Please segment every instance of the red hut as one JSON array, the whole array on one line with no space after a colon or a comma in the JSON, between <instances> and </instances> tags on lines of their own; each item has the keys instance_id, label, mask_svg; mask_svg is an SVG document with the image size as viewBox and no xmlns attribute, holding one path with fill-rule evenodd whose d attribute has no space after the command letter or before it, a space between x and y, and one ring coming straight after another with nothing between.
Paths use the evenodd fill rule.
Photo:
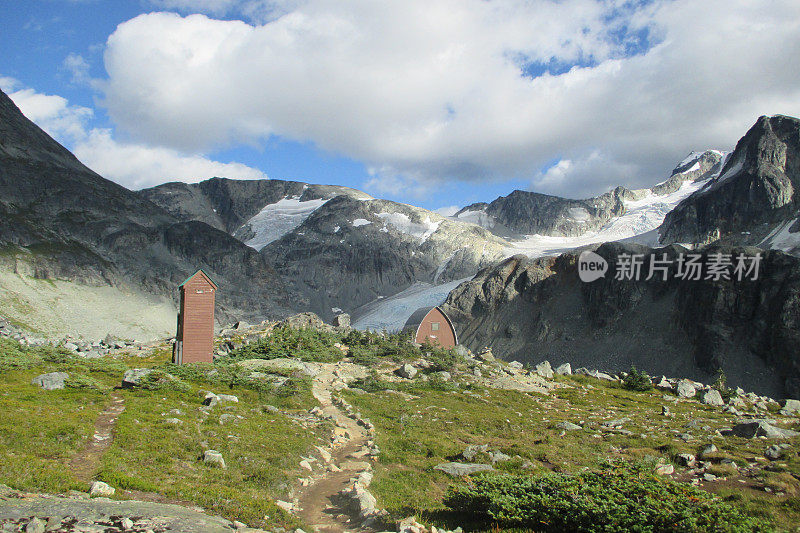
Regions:
<instances>
[{"instance_id":1,"label":"red hut","mask_svg":"<svg viewBox=\"0 0 800 533\"><path fill-rule=\"evenodd\" d=\"M187 279L179 286L180 294L180 308L178 319L176 341L174 348L173 361L178 364L197 362L213 362L213 345L215 294L218 287L205 272L199 270Z\"/></svg>"},{"instance_id":2,"label":"red hut","mask_svg":"<svg viewBox=\"0 0 800 533\"><path fill-rule=\"evenodd\" d=\"M415 331L415 342L422 344L426 342L437 344L444 348L453 348L458 344L457 335L454 327L449 318L439 306L434 307L424 307L419 309L413 313L406 323L403 329Z\"/></svg>"}]
</instances>

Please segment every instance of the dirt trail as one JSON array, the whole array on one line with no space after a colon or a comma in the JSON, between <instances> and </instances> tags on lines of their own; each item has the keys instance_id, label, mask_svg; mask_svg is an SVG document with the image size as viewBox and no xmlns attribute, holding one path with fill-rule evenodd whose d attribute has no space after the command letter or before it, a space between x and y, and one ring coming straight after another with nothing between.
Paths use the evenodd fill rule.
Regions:
<instances>
[{"instance_id":1,"label":"dirt trail","mask_svg":"<svg viewBox=\"0 0 800 533\"><path fill-rule=\"evenodd\" d=\"M95 423L94 433L82 450L75 454L70 461L69 467L77 479L88 484L94 477L100 468L102 455L111 444L113 439L113 431L118 417L125 409L123 396L118 392L112 392L111 401L108 407L100 413Z\"/></svg>"},{"instance_id":2,"label":"dirt trail","mask_svg":"<svg viewBox=\"0 0 800 533\"><path fill-rule=\"evenodd\" d=\"M320 475L315 475L308 486L301 488L297 498L297 503L299 507L298 516L317 532L330 533L338 533L348 531L371 531L361 527L359 517L348 508L346 500L339 495L340 491L351 485L350 479L369 468L367 459L350 456L365 446L369 438L367 430L332 402L333 382L337 379L334 373L336 365L319 365L317 376L313 378L312 390L314 397L319 401L324 417L330 416L336 426L335 432L343 437L342 442L335 444L331 456L331 464L341 467L341 472L327 470Z\"/></svg>"}]
</instances>

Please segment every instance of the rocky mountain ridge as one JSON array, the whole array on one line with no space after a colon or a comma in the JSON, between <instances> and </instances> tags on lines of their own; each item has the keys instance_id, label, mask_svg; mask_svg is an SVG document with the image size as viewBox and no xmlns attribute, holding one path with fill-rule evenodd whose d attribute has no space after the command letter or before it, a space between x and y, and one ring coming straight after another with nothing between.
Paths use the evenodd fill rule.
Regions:
<instances>
[{"instance_id":1,"label":"rocky mountain ridge","mask_svg":"<svg viewBox=\"0 0 800 533\"><path fill-rule=\"evenodd\" d=\"M765 251L755 248L710 247L701 252L701 263L711 261L716 254L755 256L762 253L758 280L685 280L677 278L678 256L689 251L676 245L656 250L632 244L611 243L589 247L608 263L607 275L587 284L578 277L579 250L551 258L531 259L518 255L485 270L450 293L444 307L459 332L459 340L474 350L486 345L526 363L547 358L556 364L568 362L620 371L633 365L651 373L684 376L701 381L710 381L722 370L734 385L772 395L800 396L800 327L800 259L777 251ZM645 266L641 279L617 279L618 266L625 256L640 255ZM647 267L654 258L669 260L666 282L658 275L647 281Z\"/></svg>"},{"instance_id":2,"label":"rocky mountain ridge","mask_svg":"<svg viewBox=\"0 0 800 533\"><path fill-rule=\"evenodd\" d=\"M225 233L202 222L179 220L140 195L103 178L83 165L70 153L24 116L5 93L0 93L0 264L3 270L36 279L62 279L85 285L118 287L126 291L176 298L176 286L199 268L204 268L227 290L220 292L218 310L220 317L276 314L287 308L288 300L281 280L261 255Z\"/></svg>"},{"instance_id":3,"label":"rocky mountain ridge","mask_svg":"<svg viewBox=\"0 0 800 533\"><path fill-rule=\"evenodd\" d=\"M618 187L597 197L577 200L527 191L516 190L489 203L476 203L463 208L454 215L456 219L474 222L498 235L511 238L534 234L549 236L574 237L599 229L613 219L625 213L626 209L625 201L639 200L649 193L656 196L662 196L675 192L686 182L703 181L719 173L722 153L714 149L699 153L692 153L674 169L668 179L650 189L631 190L624 187Z\"/></svg>"},{"instance_id":4,"label":"rocky mountain ridge","mask_svg":"<svg viewBox=\"0 0 800 533\"><path fill-rule=\"evenodd\" d=\"M800 248L800 227L797 223L800 200L795 192L800 185L800 119L777 115L772 117L762 116L737 144L736 148L725 160L720 174L676 207L665 219L661 229L661 244L680 242L704 244L722 239L726 242L742 242L792 251ZM777 239L779 233L784 233L783 239Z\"/></svg>"}]
</instances>

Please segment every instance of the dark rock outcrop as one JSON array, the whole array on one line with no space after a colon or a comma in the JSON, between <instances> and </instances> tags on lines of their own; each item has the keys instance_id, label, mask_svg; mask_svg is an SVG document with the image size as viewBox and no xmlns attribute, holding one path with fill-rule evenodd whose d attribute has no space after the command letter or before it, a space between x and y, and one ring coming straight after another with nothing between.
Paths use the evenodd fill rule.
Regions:
<instances>
[{"instance_id":1,"label":"dark rock outcrop","mask_svg":"<svg viewBox=\"0 0 800 533\"><path fill-rule=\"evenodd\" d=\"M667 282L657 275L649 281L645 279L652 256L674 260L687 251L678 245L656 250L634 245L607 242L595 251L610 263L606 276L588 284L579 280L577 269L578 251L552 258L530 259L518 255L485 270L452 292L443 306L457 328L461 342L474 350L488 345L505 359L533 363L546 359L555 365L563 363L622 371L634 365L653 374L681 375L702 381L713 381L719 370L724 370L730 383L777 397L800 395L800 259L782 253L751 248L710 247L702 252L702 263L715 253L755 255L763 253L758 280L676 280L676 262L671 265ZM640 281L615 279L619 255L624 254L644 254L643 276Z\"/></svg>"},{"instance_id":2,"label":"dark rock outcrop","mask_svg":"<svg viewBox=\"0 0 800 533\"><path fill-rule=\"evenodd\" d=\"M762 116L738 143L734 151L726 160L719 176L679 204L666 218L660 230L662 243L706 243L729 237L728 242L753 241L740 236L753 234L763 238L769 229L798 217L800 197L796 192L800 184L800 119L777 115L770 117Z\"/></svg>"},{"instance_id":3,"label":"dark rock outcrop","mask_svg":"<svg viewBox=\"0 0 800 533\"><path fill-rule=\"evenodd\" d=\"M201 222L181 221L140 195L101 177L80 163L72 154L25 117L6 94L0 92L0 252L0 264L3 268L32 270L33 276L50 279L58 278L98 285L111 285L175 298L177 285L200 267L206 270L220 285L217 313L221 321L237 316L263 317L285 314L289 303L279 278L262 256L226 233Z\"/></svg>"}]
</instances>

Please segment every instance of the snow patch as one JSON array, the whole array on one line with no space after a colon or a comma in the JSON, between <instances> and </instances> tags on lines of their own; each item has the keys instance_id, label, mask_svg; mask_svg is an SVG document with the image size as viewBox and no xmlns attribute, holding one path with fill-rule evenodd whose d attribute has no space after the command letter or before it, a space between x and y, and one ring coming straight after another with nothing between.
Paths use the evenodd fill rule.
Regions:
<instances>
[{"instance_id":1,"label":"snow patch","mask_svg":"<svg viewBox=\"0 0 800 533\"><path fill-rule=\"evenodd\" d=\"M771 249L777 249L789 253L794 249L800 247L800 232L791 232L790 229L798 222L797 218L779 226L764 239L761 244L768 243Z\"/></svg>"},{"instance_id":2,"label":"snow patch","mask_svg":"<svg viewBox=\"0 0 800 533\"><path fill-rule=\"evenodd\" d=\"M513 241L505 251L506 255L522 254L532 257L555 255L586 245L604 242L610 242L623 240L651 246L658 245L658 228L668 213L684 199L703 187L708 180L694 182L685 181L678 190L666 195L655 195L650 191L638 200L629 200L624 202L626 209L624 214L611 220L596 231L573 237L561 237L537 235L530 235L519 241Z\"/></svg>"},{"instance_id":3,"label":"snow patch","mask_svg":"<svg viewBox=\"0 0 800 533\"><path fill-rule=\"evenodd\" d=\"M441 220L434 222L430 220L430 217L426 217L421 223L412 222L408 216L402 213L374 213L380 218L402 233L410 235L421 240L423 244L438 228L441 223Z\"/></svg>"},{"instance_id":4,"label":"snow patch","mask_svg":"<svg viewBox=\"0 0 800 533\"><path fill-rule=\"evenodd\" d=\"M368 225L372 223L371 221L364 219L360 218L353 220L352 225L354 227L358 227Z\"/></svg>"},{"instance_id":5,"label":"snow patch","mask_svg":"<svg viewBox=\"0 0 800 533\"><path fill-rule=\"evenodd\" d=\"M243 243L259 251L268 244L280 238L301 225L311 214L329 200L323 199L300 201L299 195L290 198L286 197L275 203L264 206L261 211L245 223L236 233L249 226L254 236Z\"/></svg>"},{"instance_id":6,"label":"snow patch","mask_svg":"<svg viewBox=\"0 0 800 533\"><path fill-rule=\"evenodd\" d=\"M496 224L494 217L493 217L482 210L468 210L454 217L457 220L475 224L487 229L492 229Z\"/></svg>"},{"instance_id":7,"label":"snow patch","mask_svg":"<svg viewBox=\"0 0 800 533\"><path fill-rule=\"evenodd\" d=\"M580 222L588 222L591 217L590 213L583 207L573 207L568 209L568 217L573 220Z\"/></svg>"},{"instance_id":8,"label":"snow patch","mask_svg":"<svg viewBox=\"0 0 800 533\"><path fill-rule=\"evenodd\" d=\"M366 330L396 332L401 330L410 316L421 307L431 307L439 305L445 301L449 293L459 285L471 278L466 278L439 285L422 282L417 282L403 291L387 298L381 297L359 308L353 313L354 319L352 323L353 327L360 330Z\"/></svg>"}]
</instances>

